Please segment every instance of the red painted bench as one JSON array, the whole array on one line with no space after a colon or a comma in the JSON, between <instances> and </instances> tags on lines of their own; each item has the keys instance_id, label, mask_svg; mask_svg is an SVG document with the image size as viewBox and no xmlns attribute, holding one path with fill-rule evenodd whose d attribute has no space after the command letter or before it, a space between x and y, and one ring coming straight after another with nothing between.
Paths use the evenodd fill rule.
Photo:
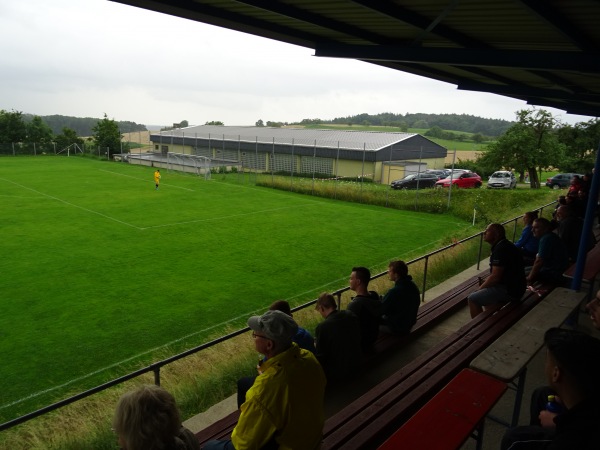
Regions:
<instances>
[{"instance_id":1,"label":"red painted bench","mask_svg":"<svg viewBox=\"0 0 600 450\"><path fill-rule=\"evenodd\" d=\"M476 439L479 449L483 435L483 426L485 417L507 389L506 383L491 377L469 369L464 369L384 443L378 450L394 450L404 448L413 450L452 449L459 449L471 435Z\"/></svg>"}]
</instances>

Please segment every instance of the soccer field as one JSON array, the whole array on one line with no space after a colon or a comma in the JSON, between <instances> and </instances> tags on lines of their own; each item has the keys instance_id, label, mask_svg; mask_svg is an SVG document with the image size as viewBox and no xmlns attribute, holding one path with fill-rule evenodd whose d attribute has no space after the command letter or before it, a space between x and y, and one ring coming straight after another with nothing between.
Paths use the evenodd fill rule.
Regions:
<instances>
[{"instance_id":1,"label":"soccer field","mask_svg":"<svg viewBox=\"0 0 600 450\"><path fill-rule=\"evenodd\" d=\"M3 213L1 252L3 314L0 318L0 351L3 361L0 418L5 420L60 398L67 392L81 391L151 362L153 353L167 348L173 352L198 345L228 325L243 327L247 316L264 310L274 299L288 299L294 306L316 297L319 292L345 286L352 265L362 265L382 271L389 260L419 254L438 245L443 237L469 225L444 216L421 214L304 196L243 184L210 181L162 169L161 189L154 190L153 168L70 157L41 157L33 158L0 158L0 203Z\"/></svg>"}]
</instances>

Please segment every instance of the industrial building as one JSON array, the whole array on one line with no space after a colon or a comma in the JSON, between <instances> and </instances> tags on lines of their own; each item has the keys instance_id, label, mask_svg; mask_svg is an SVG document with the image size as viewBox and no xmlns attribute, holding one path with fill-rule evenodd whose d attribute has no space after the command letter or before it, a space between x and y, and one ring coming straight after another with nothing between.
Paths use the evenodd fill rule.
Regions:
<instances>
[{"instance_id":1,"label":"industrial building","mask_svg":"<svg viewBox=\"0 0 600 450\"><path fill-rule=\"evenodd\" d=\"M155 153L165 157L170 153L196 155L210 158L215 166L236 167L240 170L285 174L317 175L321 177L356 178L366 178L385 184L411 173L422 171L428 168L442 168L447 152L445 148L418 134L413 133L325 130L283 127L279 128L268 127L203 125L176 129L151 134L150 139Z\"/></svg>"}]
</instances>

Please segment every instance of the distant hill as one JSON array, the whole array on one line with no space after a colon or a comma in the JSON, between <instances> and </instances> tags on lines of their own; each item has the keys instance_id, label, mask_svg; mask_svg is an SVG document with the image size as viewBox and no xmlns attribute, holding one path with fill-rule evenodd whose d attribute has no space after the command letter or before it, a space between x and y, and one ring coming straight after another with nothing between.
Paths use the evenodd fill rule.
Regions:
<instances>
[{"instance_id":1,"label":"distant hill","mask_svg":"<svg viewBox=\"0 0 600 450\"><path fill-rule=\"evenodd\" d=\"M65 127L75 130L78 136L89 136L93 135L92 129L101 118L85 118L57 115L51 115L49 116L40 116L43 121L51 128L54 134L61 134L64 127ZM142 131L148 131L145 125L129 121L117 121L117 122L122 133ZM35 116L31 114L23 114L24 121L30 121Z\"/></svg>"},{"instance_id":2,"label":"distant hill","mask_svg":"<svg viewBox=\"0 0 600 450\"><path fill-rule=\"evenodd\" d=\"M450 130L469 133L479 133L483 135L495 137L502 135L506 130L516 123L500 119L491 119L465 114L442 114L408 113L404 115L391 113L381 113L373 115L364 113L357 115L336 118L332 120L308 119L301 120L300 124L317 124L315 123L328 124L361 125L399 127L407 129L410 128L429 129L433 127L438 127L444 130Z\"/></svg>"}]
</instances>

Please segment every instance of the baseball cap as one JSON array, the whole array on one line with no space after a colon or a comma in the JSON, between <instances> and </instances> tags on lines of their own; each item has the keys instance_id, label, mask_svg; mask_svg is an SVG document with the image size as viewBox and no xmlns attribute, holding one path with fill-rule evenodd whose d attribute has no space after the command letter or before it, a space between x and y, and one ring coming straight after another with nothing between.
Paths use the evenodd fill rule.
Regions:
<instances>
[{"instance_id":1,"label":"baseball cap","mask_svg":"<svg viewBox=\"0 0 600 450\"><path fill-rule=\"evenodd\" d=\"M249 327L254 331L263 334L269 339L281 344L287 344L291 343L293 338L297 332L298 326L292 318L283 312L276 310L271 310L266 312L261 316L253 316L249 318L247 322Z\"/></svg>"}]
</instances>

